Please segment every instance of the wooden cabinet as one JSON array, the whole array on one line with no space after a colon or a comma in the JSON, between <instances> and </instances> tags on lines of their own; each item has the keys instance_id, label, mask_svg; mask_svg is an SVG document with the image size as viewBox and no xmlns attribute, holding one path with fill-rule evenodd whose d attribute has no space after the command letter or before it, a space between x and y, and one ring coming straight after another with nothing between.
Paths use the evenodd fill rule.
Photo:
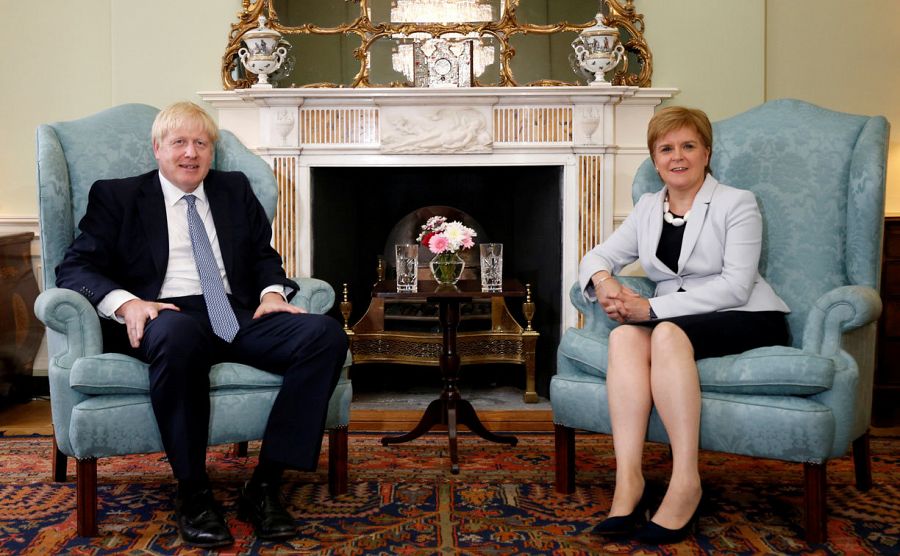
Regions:
<instances>
[{"instance_id":1,"label":"wooden cabinet","mask_svg":"<svg viewBox=\"0 0 900 556\"><path fill-rule=\"evenodd\" d=\"M874 382L873 409L872 422L874 426L887 427L900 425L900 216L885 217L881 294L884 307L879 324L877 361Z\"/></svg>"},{"instance_id":2,"label":"wooden cabinet","mask_svg":"<svg viewBox=\"0 0 900 556\"><path fill-rule=\"evenodd\" d=\"M0 237L0 403L7 401L23 401L30 397L33 365L44 331L43 325L35 318L33 306L39 290L32 267L31 242L35 234L28 232Z\"/></svg>"}]
</instances>

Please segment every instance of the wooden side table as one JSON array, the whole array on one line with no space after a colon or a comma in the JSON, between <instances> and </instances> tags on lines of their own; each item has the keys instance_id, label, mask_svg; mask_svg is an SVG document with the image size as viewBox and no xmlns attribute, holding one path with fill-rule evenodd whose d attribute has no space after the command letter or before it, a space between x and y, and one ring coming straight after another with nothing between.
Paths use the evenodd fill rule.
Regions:
<instances>
[{"instance_id":1,"label":"wooden side table","mask_svg":"<svg viewBox=\"0 0 900 556\"><path fill-rule=\"evenodd\" d=\"M33 365L45 329L34 315L34 302L39 292L32 266L31 243L34 237L32 231L0 237L0 400L30 396Z\"/></svg>"},{"instance_id":2,"label":"wooden side table","mask_svg":"<svg viewBox=\"0 0 900 556\"><path fill-rule=\"evenodd\" d=\"M345 330L349 336L354 365L382 363L439 367L443 341L441 335L433 331L399 330L387 327L400 325L437 323L434 315L409 317L402 314L408 309L420 310L426 301L423 287L435 287L436 283L420 276L419 294L389 295L395 289L394 282L386 283L381 270L378 281L373 287L372 298L364 316L351 326L349 321L352 311L345 283L340 307L345 323ZM461 284L478 294L468 306L472 313L466 314L467 307L461 307L460 320L468 324L477 323L485 328L458 332L457 337L460 365L488 364L501 363L523 365L525 372L525 388L523 399L525 403L536 403L539 399L536 390L536 346L540 334L532 328L531 322L535 308L530 295L530 287L526 285L522 309L527 323L521 326L511 314L504 295L481 296L479 281L463 279ZM517 289L521 290L521 283L510 281ZM523 297L510 291L508 297Z\"/></svg>"},{"instance_id":3,"label":"wooden side table","mask_svg":"<svg viewBox=\"0 0 900 556\"><path fill-rule=\"evenodd\" d=\"M447 426L451 461L451 473L459 473L459 462L457 440L457 425L464 425L477 435L489 441L516 446L517 438L509 434L500 435L489 431L481 422L475 410L469 401L463 399L458 387L459 378L460 356L457 350L457 327L460 319L459 310L461 303L481 298L525 297L525 288L516 280L504 280L503 292L482 292L478 280L461 280L456 287L438 287L436 282L420 281L418 293L397 293L395 281L378 282L373 290L373 297L392 299L425 298L428 302L438 304L442 336L442 346L439 363L443 385L440 396L429 404L419 423L410 432L397 436L387 436L381 439L383 445L413 441L439 424Z\"/></svg>"}]
</instances>

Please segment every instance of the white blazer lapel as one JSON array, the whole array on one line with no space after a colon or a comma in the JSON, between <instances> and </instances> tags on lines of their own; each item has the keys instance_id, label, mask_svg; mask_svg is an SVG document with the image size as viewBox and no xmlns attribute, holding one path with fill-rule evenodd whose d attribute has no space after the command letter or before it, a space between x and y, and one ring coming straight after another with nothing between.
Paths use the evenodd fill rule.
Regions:
<instances>
[{"instance_id":1,"label":"white blazer lapel","mask_svg":"<svg viewBox=\"0 0 900 556\"><path fill-rule=\"evenodd\" d=\"M678 270L680 274L691 255L697 243L708 209L710 201L718 183L711 175L707 174L703 184L694 199L686 225L679 257L678 262Z\"/></svg>"}]
</instances>

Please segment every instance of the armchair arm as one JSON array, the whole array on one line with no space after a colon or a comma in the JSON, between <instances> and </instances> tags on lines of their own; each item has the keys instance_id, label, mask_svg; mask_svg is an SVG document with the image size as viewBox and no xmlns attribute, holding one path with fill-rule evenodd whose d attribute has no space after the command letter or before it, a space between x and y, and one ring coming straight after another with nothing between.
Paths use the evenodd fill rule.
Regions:
<instances>
[{"instance_id":1,"label":"armchair arm","mask_svg":"<svg viewBox=\"0 0 900 556\"><path fill-rule=\"evenodd\" d=\"M585 316L584 329L593 331L601 337L606 337L612 329L620 324L608 318L598 303L589 301L584 297L580 285L577 281L570 290L570 299L574 307ZM614 276L621 284L635 291L644 297L651 297L655 289L654 283L646 277L634 276Z\"/></svg>"},{"instance_id":2,"label":"armchair arm","mask_svg":"<svg viewBox=\"0 0 900 556\"><path fill-rule=\"evenodd\" d=\"M94 307L82 295L70 290L61 288L50 288L41 293L36 300L34 309L37 318L47 326L48 352L49 358L48 375L51 398L52 419L58 447L65 454L70 456L74 455L68 435L72 408L88 397L71 388L69 379L72 366L79 357L101 354L103 349L99 318Z\"/></svg>"},{"instance_id":3,"label":"armchair arm","mask_svg":"<svg viewBox=\"0 0 900 556\"><path fill-rule=\"evenodd\" d=\"M838 457L846 453L849 443L865 431L870 421L872 379L874 372L873 360L870 354L874 354L875 324L882 310L882 303L877 291L870 287L853 285L835 288L823 295L817 300L808 314L803 337L803 350L834 358L836 365L833 387L810 398L830 408L834 416L835 435L830 457ZM861 347L869 356L859 359L853 357L846 349L849 336L858 336L855 341L862 341ZM870 330L861 330L864 326Z\"/></svg>"},{"instance_id":4,"label":"armchair arm","mask_svg":"<svg viewBox=\"0 0 900 556\"><path fill-rule=\"evenodd\" d=\"M306 277L292 278L299 285L299 289L291 300L292 304L315 314L324 314L334 305L335 295L333 288L326 282L318 279Z\"/></svg>"},{"instance_id":5,"label":"armchair arm","mask_svg":"<svg viewBox=\"0 0 900 556\"><path fill-rule=\"evenodd\" d=\"M803 337L803 350L830 357L837 356L841 350L842 335L877 320L881 314L882 303L877 291L870 287L851 285L833 289L821 296L814 304L807 316Z\"/></svg>"},{"instance_id":6,"label":"armchair arm","mask_svg":"<svg viewBox=\"0 0 900 556\"><path fill-rule=\"evenodd\" d=\"M57 333L56 342L48 341L49 355L60 366L70 368L77 358L102 353L103 349L99 317L95 309L85 297L74 291L62 288L50 288L41 293L36 299L34 308L37 318L49 329Z\"/></svg>"}]
</instances>

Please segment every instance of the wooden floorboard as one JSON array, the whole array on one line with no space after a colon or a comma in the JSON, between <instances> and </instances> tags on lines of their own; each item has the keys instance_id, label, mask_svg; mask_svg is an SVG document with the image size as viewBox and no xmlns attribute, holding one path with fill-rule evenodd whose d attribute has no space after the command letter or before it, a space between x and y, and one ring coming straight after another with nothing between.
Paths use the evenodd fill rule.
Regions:
<instances>
[{"instance_id":1,"label":"wooden floorboard","mask_svg":"<svg viewBox=\"0 0 900 556\"><path fill-rule=\"evenodd\" d=\"M36 400L23 404L14 404L0 410L0 432L9 435L52 434L50 403L46 400ZM419 409L393 410L370 409L358 410L351 408L351 419L350 430L361 432L405 432L412 429L418 422L424 411ZM477 413L488 430L503 432L547 432L553 430L551 410L510 410L498 411L482 410Z\"/></svg>"},{"instance_id":2,"label":"wooden floorboard","mask_svg":"<svg viewBox=\"0 0 900 556\"><path fill-rule=\"evenodd\" d=\"M50 402L46 400L34 400L27 403L9 405L0 410L0 433L7 435L26 435L37 434L48 435L52 433Z\"/></svg>"},{"instance_id":3,"label":"wooden floorboard","mask_svg":"<svg viewBox=\"0 0 900 556\"><path fill-rule=\"evenodd\" d=\"M491 431L506 432L549 432L553 430L552 411L548 410L510 410L498 411L482 410L478 411L478 415L483 424ZM356 410L351 408L350 431L404 432L412 429L419 421L423 414L423 410ZM445 427L435 427L435 430L447 429Z\"/></svg>"},{"instance_id":4,"label":"wooden floorboard","mask_svg":"<svg viewBox=\"0 0 900 556\"><path fill-rule=\"evenodd\" d=\"M14 404L0 409L0 433L8 435L52 434L50 401L41 399L22 404ZM489 430L501 432L553 432L552 411L548 410L511 410L497 411L483 410L478 412L480 418ZM367 409L363 410L351 408L351 419L350 430L358 432L405 432L411 430L418 422L422 414L422 410L380 410ZM872 436L893 437L900 437L900 427L871 427Z\"/></svg>"}]
</instances>

